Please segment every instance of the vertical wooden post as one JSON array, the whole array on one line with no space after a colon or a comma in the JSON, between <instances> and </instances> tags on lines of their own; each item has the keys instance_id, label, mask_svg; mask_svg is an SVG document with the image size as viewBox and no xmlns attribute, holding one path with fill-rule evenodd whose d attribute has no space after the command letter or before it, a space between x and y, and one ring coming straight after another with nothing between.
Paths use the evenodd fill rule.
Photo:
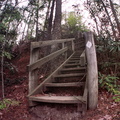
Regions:
<instances>
[{"instance_id":1,"label":"vertical wooden post","mask_svg":"<svg viewBox=\"0 0 120 120\"><path fill-rule=\"evenodd\" d=\"M30 71L29 74L29 94L37 87L38 83L38 70L32 70L34 71ZM32 48L31 46L30 57L30 64L34 63L34 61L35 63L37 59L38 61L39 55L39 49L32 49ZM29 102L29 106L34 106L34 102L30 101Z\"/></svg>"},{"instance_id":2,"label":"vertical wooden post","mask_svg":"<svg viewBox=\"0 0 120 120\"><path fill-rule=\"evenodd\" d=\"M63 49L65 47L65 43L63 41L62 46Z\"/></svg>"},{"instance_id":3,"label":"vertical wooden post","mask_svg":"<svg viewBox=\"0 0 120 120\"><path fill-rule=\"evenodd\" d=\"M65 61L67 58L67 50L63 55L65 56ZM65 48L65 42L62 43L62 48Z\"/></svg>"},{"instance_id":4,"label":"vertical wooden post","mask_svg":"<svg viewBox=\"0 0 120 120\"><path fill-rule=\"evenodd\" d=\"M86 61L85 50L84 50L80 57L80 64L81 66L85 66L86 65Z\"/></svg>"},{"instance_id":5,"label":"vertical wooden post","mask_svg":"<svg viewBox=\"0 0 120 120\"><path fill-rule=\"evenodd\" d=\"M97 107L98 99L98 73L97 64L96 55L96 51L94 42L93 33L91 32L87 32L85 33L86 45L86 50L87 66L87 70L88 86L88 96L89 100L88 101L88 105L89 109L95 109Z\"/></svg>"},{"instance_id":6,"label":"vertical wooden post","mask_svg":"<svg viewBox=\"0 0 120 120\"><path fill-rule=\"evenodd\" d=\"M74 53L75 49L75 44L73 39L72 41L72 50Z\"/></svg>"}]
</instances>

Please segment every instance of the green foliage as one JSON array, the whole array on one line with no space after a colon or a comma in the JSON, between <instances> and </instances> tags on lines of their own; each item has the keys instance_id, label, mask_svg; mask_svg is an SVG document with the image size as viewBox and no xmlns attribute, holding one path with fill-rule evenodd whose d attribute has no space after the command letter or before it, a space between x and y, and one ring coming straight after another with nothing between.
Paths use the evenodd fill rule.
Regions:
<instances>
[{"instance_id":1,"label":"green foliage","mask_svg":"<svg viewBox=\"0 0 120 120\"><path fill-rule=\"evenodd\" d=\"M7 4L6 8L4 9L1 15L1 16L5 16L3 17L4 19L3 18L4 23L9 22L13 22L11 21L15 20L19 21L21 19L21 15L17 8L16 8L10 4Z\"/></svg>"},{"instance_id":2,"label":"green foliage","mask_svg":"<svg viewBox=\"0 0 120 120\"><path fill-rule=\"evenodd\" d=\"M7 108L10 106L17 106L21 103L18 101L17 101L10 99L2 99L4 100L0 101L0 110Z\"/></svg>"},{"instance_id":3,"label":"green foliage","mask_svg":"<svg viewBox=\"0 0 120 120\"><path fill-rule=\"evenodd\" d=\"M70 12L68 15L67 22L69 29L74 32L75 31L87 31L87 29L83 23L82 22L82 16L81 16L77 14L76 16L75 12Z\"/></svg>"},{"instance_id":4,"label":"green foliage","mask_svg":"<svg viewBox=\"0 0 120 120\"><path fill-rule=\"evenodd\" d=\"M117 84L117 82L119 79L119 77L109 75L101 74L99 71L99 84L100 88L106 89L107 91L115 95L113 98L116 102L119 102L120 100L120 91L119 88L120 90L120 85Z\"/></svg>"},{"instance_id":5,"label":"green foliage","mask_svg":"<svg viewBox=\"0 0 120 120\"><path fill-rule=\"evenodd\" d=\"M109 49L110 52L115 52L113 53L117 52L120 52L120 42L118 41L119 42L115 41L112 41L111 44L108 49Z\"/></svg>"},{"instance_id":6,"label":"green foliage","mask_svg":"<svg viewBox=\"0 0 120 120\"><path fill-rule=\"evenodd\" d=\"M6 57L8 58L6 59L11 59L12 56L9 52L3 51L3 56Z\"/></svg>"},{"instance_id":7,"label":"green foliage","mask_svg":"<svg viewBox=\"0 0 120 120\"><path fill-rule=\"evenodd\" d=\"M65 24L62 25L62 37L64 38L75 37L75 35L76 35L78 31L85 32L85 31L89 31L85 25L82 21L82 16L78 14L75 13L75 12L71 12L63 15L63 20L65 20Z\"/></svg>"}]
</instances>

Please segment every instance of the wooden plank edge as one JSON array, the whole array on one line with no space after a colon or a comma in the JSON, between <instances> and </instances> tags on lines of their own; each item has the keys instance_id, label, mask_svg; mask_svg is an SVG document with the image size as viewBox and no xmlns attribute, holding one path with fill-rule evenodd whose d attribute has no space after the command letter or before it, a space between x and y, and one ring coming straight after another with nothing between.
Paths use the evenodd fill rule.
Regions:
<instances>
[{"instance_id":1,"label":"wooden plank edge","mask_svg":"<svg viewBox=\"0 0 120 120\"><path fill-rule=\"evenodd\" d=\"M54 58L67 51L68 50L67 46L66 48L64 48L53 53L52 53L49 55L36 61L36 62L28 65L29 72L30 71L31 71L37 68L41 68L39 67L44 64Z\"/></svg>"},{"instance_id":2,"label":"wooden plank edge","mask_svg":"<svg viewBox=\"0 0 120 120\"><path fill-rule=\"evenodd\" d=\"M72 38L68 39L64 39L52 40L43 41L37 42L31 42L31 49L34 50L32 49L42 47L55 44L67 42L74 41L75 39L76 38Z\"/></svg>"},{"instance_id":3,"label":"wooden plank edge","mask_svg":"<svg viewBox=\"0 0 120 120\"><path fill-rule=\"evenodd\" d=\"M54 103L59 103L64 104L62 103L68 104L70 104L73 103L71 104L76 103L85 103L86 102L83 98L82 96L45 96L41 97L43 96L39 97L31 96L28 98L33 101L41 102Z\"/></svg>"}]
</instances>

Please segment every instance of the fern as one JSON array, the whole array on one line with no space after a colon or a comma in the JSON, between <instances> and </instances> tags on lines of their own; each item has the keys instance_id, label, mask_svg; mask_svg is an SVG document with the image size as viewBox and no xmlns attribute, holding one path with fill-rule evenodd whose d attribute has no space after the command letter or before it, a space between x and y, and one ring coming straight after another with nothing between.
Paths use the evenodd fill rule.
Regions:
<instances>
[{"instance_id":1,"label":"fern","mask_svg":"<svg viewBox=\"0 0 120 120\"><path fill-rule=\"evenodd\" d=\"M120 85L117 85L117 80L118 82L119 77L109 75L101 74L99 71L99 84L100 88L106 89L106 90L114 95L113 100L114 98L115 102L120 102L120 93L119 88L120 90Z\"/></svg>"}]
</instances>

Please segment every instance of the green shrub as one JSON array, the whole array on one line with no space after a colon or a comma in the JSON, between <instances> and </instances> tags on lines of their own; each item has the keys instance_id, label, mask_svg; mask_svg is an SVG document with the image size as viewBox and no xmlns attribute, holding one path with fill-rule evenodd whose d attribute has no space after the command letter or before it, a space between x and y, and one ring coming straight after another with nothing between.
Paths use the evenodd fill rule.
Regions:
<instances>
[{"instance_id":1,"label":"green shrub","mask_svg":"<svg viewBox=\"0 0 120 120\"><path fill-rule=\"evenodd\" d=\"M108 75L102 74L99 72L99 84L100 88L106 89L106 90L114 95L113 99L117 102L120 102L120 91L119 88L120 90L120 85L117 84L117 82L119 78L115 76Z\"/></svg>"}]
</instances>

